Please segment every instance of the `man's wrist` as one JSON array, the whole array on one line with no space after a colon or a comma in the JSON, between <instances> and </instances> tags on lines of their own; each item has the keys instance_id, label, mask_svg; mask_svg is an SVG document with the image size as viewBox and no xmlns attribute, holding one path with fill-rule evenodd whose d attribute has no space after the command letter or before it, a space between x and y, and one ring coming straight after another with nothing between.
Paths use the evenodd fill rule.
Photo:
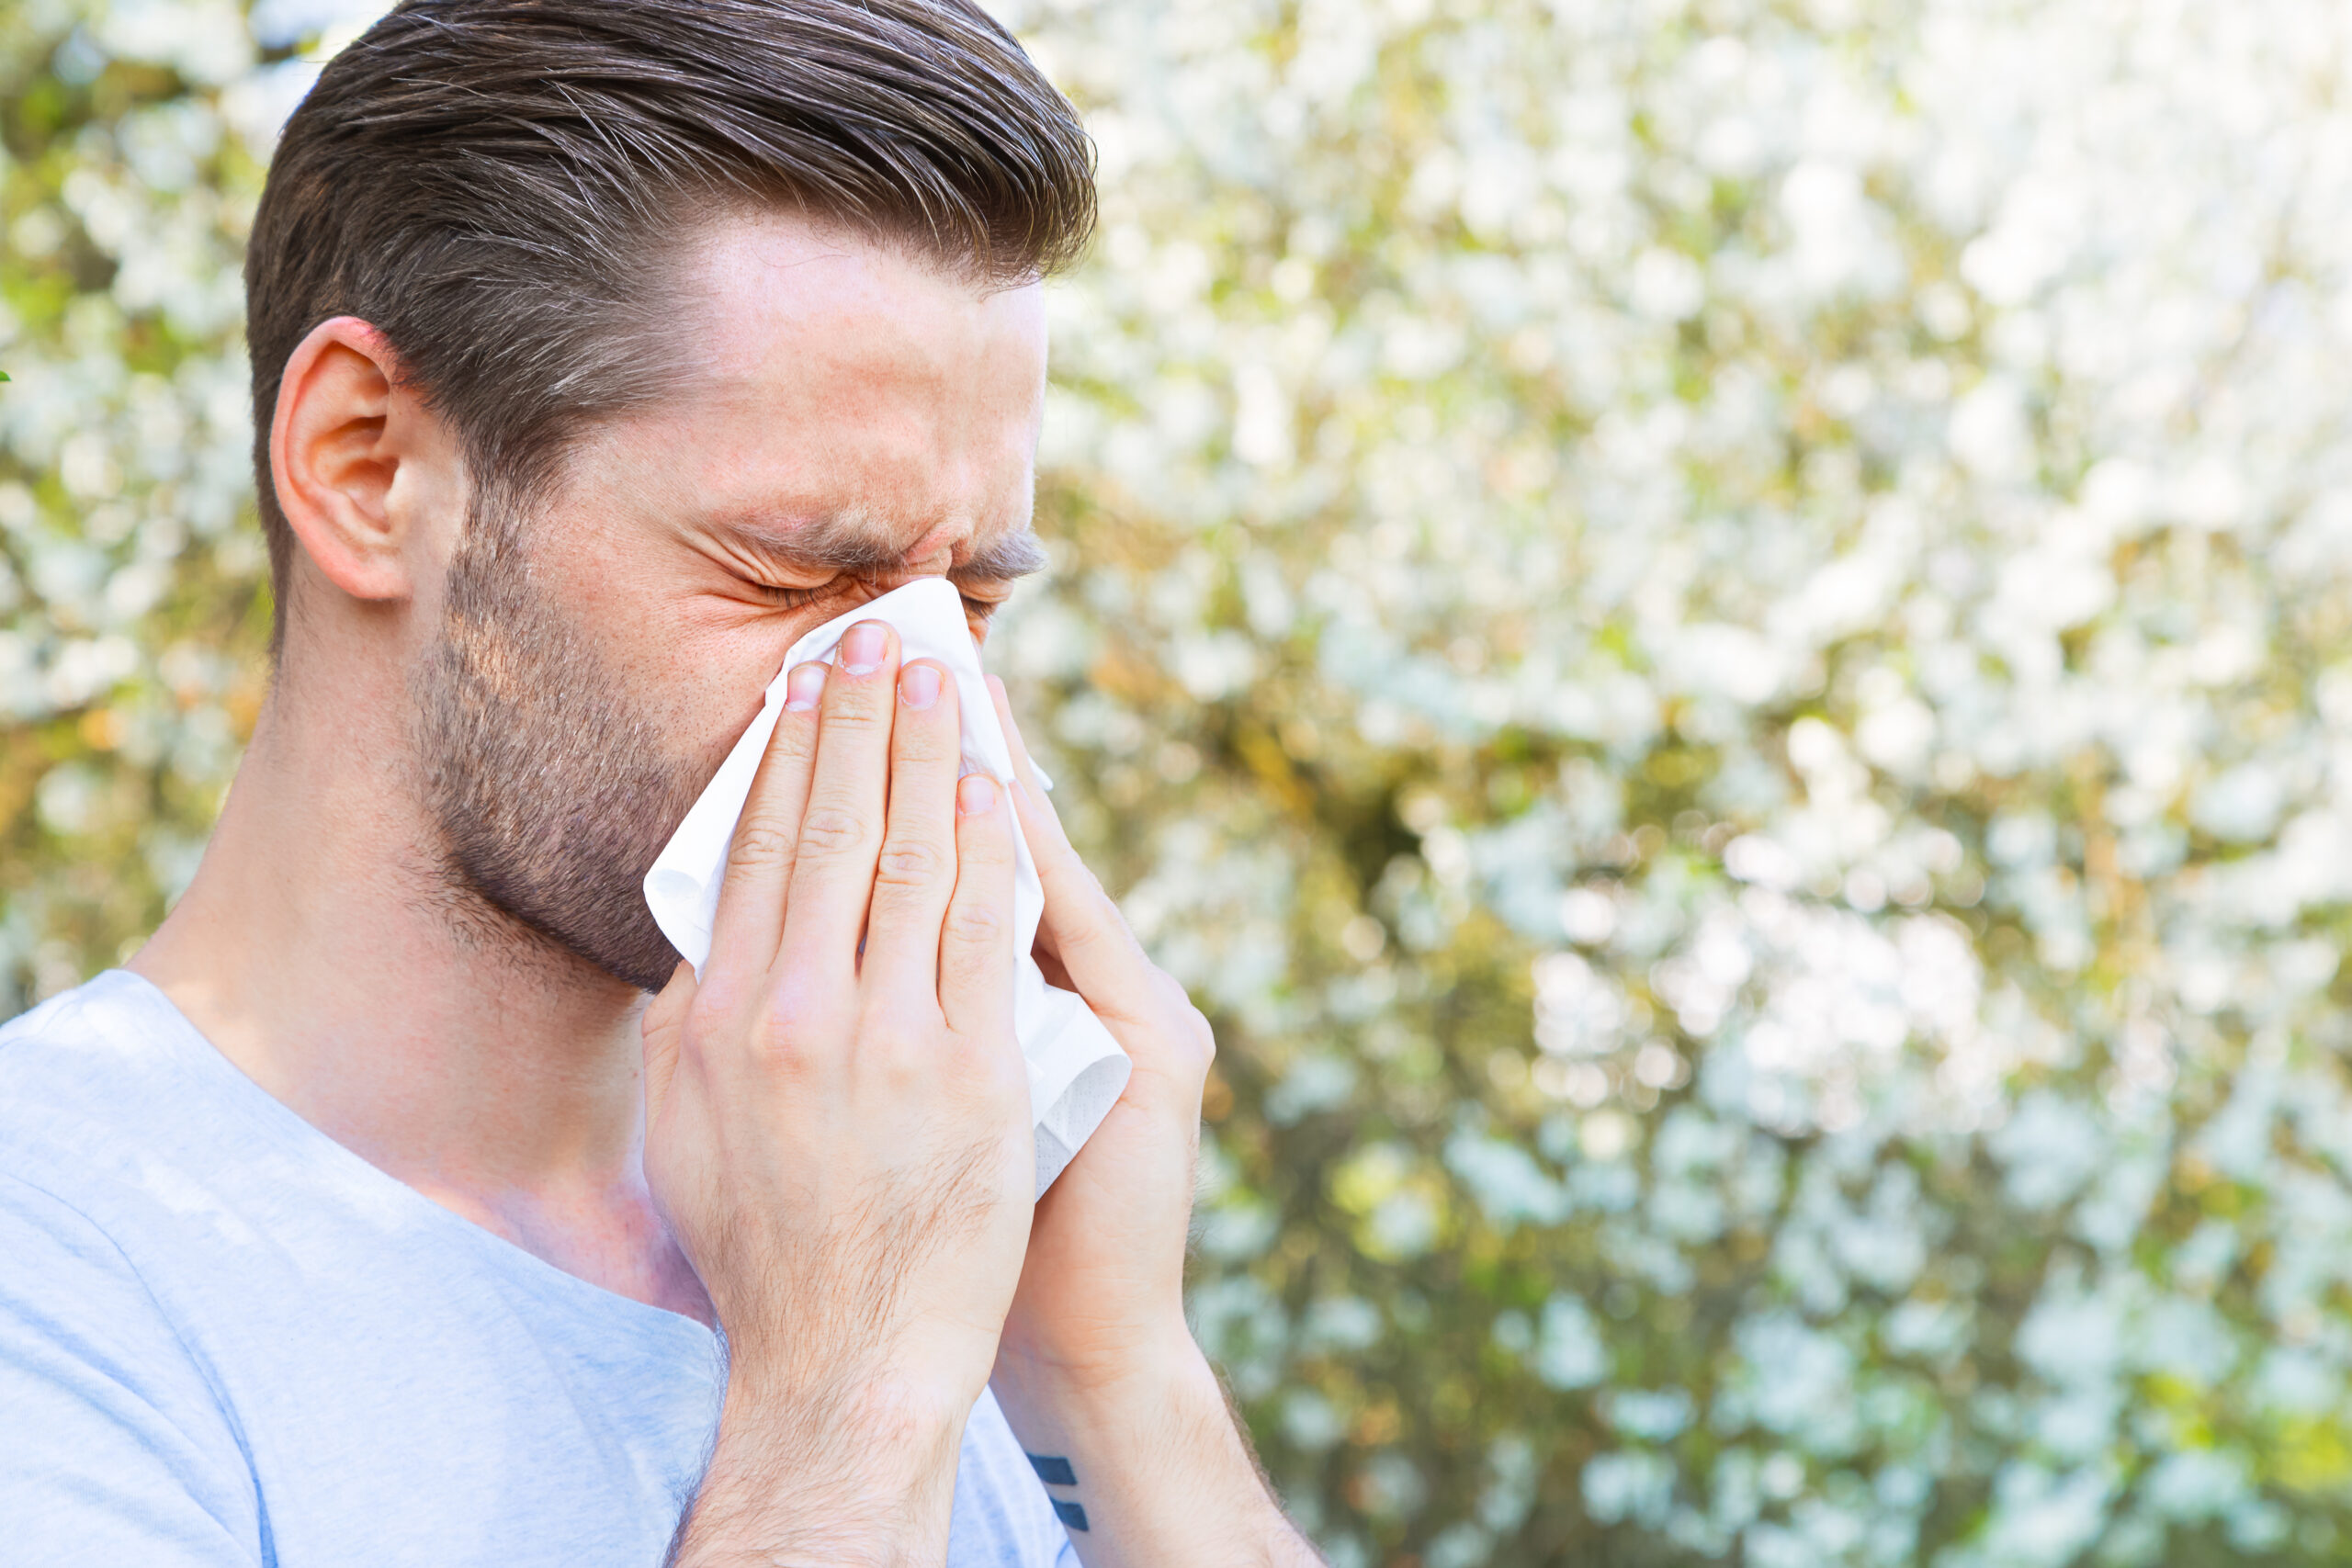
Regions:
<instances>
[{"instance_id":1,"label":"man's wrist","mask_svg":"<svg viewBox=\"0 0 2352 1568\"><path fill-rule=\"evenodd\" d=\"M934 1390L888 1381L843 1380L812 1388L738 1366L730 1374L718 1442L671 1562L682 1568L709 1564L849 1564L876 1568L938 1561L945 1547L956 1470L969 1404L938 1397Z\"/></svg>"},{"instance_id":2,"label":"man's wrist","mask_svg":"<svg viewBox=\"0 0 2352 1568\"><path fill-rule=\"evenodd\" d=\"M1117 1344L1077 1358L1024 1345L1010 1334L1000 1343L990 1383L1001 1402L1009 1396L1029 1404L1110 1412L1135 1401L1156 1401L1172 1391L1217 1390L1216 1375L1180 1315L1171 1314L1169 1321L1152 1331L1125 1337Z\"/></svg>"},{"instance_id":3,"label":"man's wrist","mask_svg":"<svg viewBox=\"0 0 2352 1568\"><path fill-rule=\"evenodd\" d=\"M1318 1561L1284 1520L1212 1366L1186 1332L1138 1348L1130 1364L1116 1374L1098 1366L1080 1370L1001 1356L992 1385L1001 1407L1087 1563L1165 1562L1302 1563Z\"/></svg>"}]
</instances>

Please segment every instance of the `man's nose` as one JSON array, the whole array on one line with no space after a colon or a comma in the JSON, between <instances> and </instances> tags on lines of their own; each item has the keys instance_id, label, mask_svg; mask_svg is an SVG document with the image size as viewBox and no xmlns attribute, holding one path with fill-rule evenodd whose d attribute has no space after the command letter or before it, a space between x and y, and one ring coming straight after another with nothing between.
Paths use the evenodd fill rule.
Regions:
<instances>
[{"instance_id":1,"label":"man's nose","mask_svg":"<svg viewBox=\"0 0 2352 1568\"><path fill-rule=\"evenodd\" d=\"M919 558L908 559L888 570L866 574L858 579L863 598L871 599L922 578L944 576L955 565L953 547L944 547Z\"/></svg>"},{"instance_id":2,"label":"man's nose","mask_svg":"<svg viewBox=\"0 0 2352 1568\"><path fill-rule=\"evenodd\" d=\"M935 563L913 563L885 572L864 575L857 580L859 603L869 602L899 588L924 578L944 576L953 562L944 556Z\"/></svg>"},{"instance_id":3,"label":"man's nose","mask_svg":"<svg viewBox=\"0 0 2352 1568\"><path fill-rule=\"evenodd\" d=\"M956 551L971 541L974 529L969 522L944 524L931 531L902 557L901 572L896 579L896 583L902 583L921 577L944 575L953 568Z\"/></svg>"}]
</instances>

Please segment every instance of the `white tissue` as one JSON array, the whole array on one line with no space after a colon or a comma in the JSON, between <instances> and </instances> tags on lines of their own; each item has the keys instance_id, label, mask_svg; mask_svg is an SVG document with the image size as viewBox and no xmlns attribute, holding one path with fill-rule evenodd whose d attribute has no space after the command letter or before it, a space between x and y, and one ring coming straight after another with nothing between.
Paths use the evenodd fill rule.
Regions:
<instances>
[{"instance_id":1,"label":"white tissue","mask_svg":"<svg viewBox=\"0 0 2352 1568\"><path fill-rule=\"evenodd\" d=\"M904 660L927 658L943 664L955 681L962 722L963 772L983 772L1008 785L1014 777L1011 751L988 691L957 589L942 578L925 578L893 591L812 631L794 644L753 719L663 850L643 883L646 900L662 932L699 975L707 960L732 834L782 707L789 671L805 662L830 659L849 626L865 620L884 620L899 631ZM1047 984L1030 953L1044 906L1042 889L1027 844L1016 832L1014 1025L1027 1069L1035 1138L1036 1193L1041 1196L1099 1124L1125 1086L1132 1066L1110 1032L1077 994Z\"/></svg>"}]
</instances>

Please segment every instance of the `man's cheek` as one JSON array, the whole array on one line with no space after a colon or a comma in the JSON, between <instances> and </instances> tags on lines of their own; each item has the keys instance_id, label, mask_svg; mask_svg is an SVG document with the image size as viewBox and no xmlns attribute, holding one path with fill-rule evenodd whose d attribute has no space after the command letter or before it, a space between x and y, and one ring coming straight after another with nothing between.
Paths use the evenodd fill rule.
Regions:
<instances>
[{"instance_id":1,"label":"man's cheek","mask_svg":"<svg viewBox=\"0 0 2352 1568\"><path fill-rule=\"evenodd\" d=\"M724 730L724 742L730 743L759 710L766 687L776 677L787 651L804 629L771 613L756 615L711 610L706 604L647 626L644 643L628 660L644 701L639 711L659 715L666 737L690 736L698 750L708 737Z\"/></svg>"},{"instance_id":2,"label":"man's cheek","mask_svg":"<svg viewBox=\"0 0 2352 1568\"><path fill-rule=\"evenodd\" d=\"M709 780L743 732L760 711L765 681L722 703L708 700L718 694L713 691L702 694L705 700L676 711L665 742L684 754L698 790Z\"/></svg>"}]
</instances>

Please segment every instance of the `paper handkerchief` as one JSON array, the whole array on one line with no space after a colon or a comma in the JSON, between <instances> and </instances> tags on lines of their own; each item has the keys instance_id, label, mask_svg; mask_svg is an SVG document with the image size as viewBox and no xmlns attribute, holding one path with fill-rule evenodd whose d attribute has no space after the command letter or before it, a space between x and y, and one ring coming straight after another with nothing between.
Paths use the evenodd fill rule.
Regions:
<instances>
[{"instance_id":1,"label":"paper handkerchief","mask_svg":"<svg viewBox=\"0 0 2352 1568\"><path fill-rule=\"evenodd\" d=\"M1011 750L986 685L958 591L944 579L927 578L897 589L814 630L794 644L755 716L666 845L643 883L646 900L662 931L699 975L707 962L731 837L784 703L789 671L810 660L830 660L848 627L863 620L883 620L898 629L904 659L930 658L945 667L956 684L961 719L964 772L984 772L1007 785L1014 779ZM1016 832L1014 1023L1027 1071L1035 1134L1036 1191L1041 1196L1102 1121L1126 1084L1132 1066L1110 1032L1077 994L1048 985L1030 953L1044 906L1041 885L1026 840Z\"/></svg>"}]
</instances>

